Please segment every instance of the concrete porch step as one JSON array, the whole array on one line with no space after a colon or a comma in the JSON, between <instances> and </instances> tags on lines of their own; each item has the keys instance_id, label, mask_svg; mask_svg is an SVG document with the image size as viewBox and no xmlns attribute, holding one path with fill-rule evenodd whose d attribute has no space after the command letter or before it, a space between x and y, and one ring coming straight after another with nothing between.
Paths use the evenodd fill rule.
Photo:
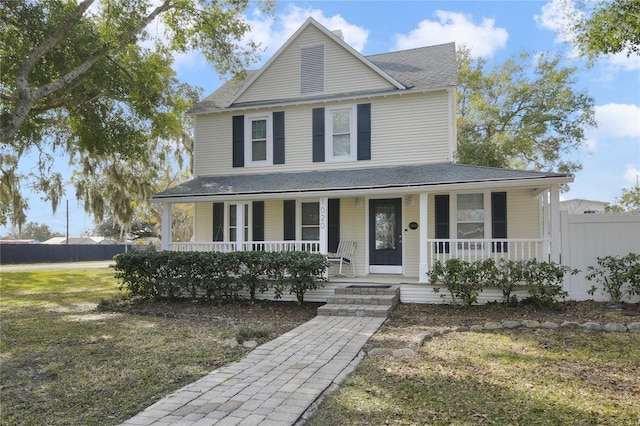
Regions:
<instances>
[{"instance_id":1,"label":"concrete porch step","mask_svg":"<svg viewBox=\"0 0 640 426\"><path fill-rule=\"evenodd\" d=\"M400 290L399 286L385 285L350 285L350 286L335 288L334 295L327 298L327 304L318 308L317 315L322 316L345 316L368 317L387 317L389 313L395 308L400 299Z\"/></svg>"}]
</instances>

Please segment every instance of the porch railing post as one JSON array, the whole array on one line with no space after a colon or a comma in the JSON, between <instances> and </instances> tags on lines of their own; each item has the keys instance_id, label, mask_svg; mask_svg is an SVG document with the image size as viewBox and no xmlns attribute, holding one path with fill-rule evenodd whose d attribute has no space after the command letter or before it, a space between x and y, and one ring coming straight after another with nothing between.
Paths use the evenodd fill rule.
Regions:
<instances>
[{"instance_id":1,"label":"porch railing post","mask_svg":"<svg viewBox=\"0 0 640 426\"><path fill-rule=\"evenodd\" d=\"M420 193L419 206L419 272L418 283L428 283L428 276L427 276L429 267L428 262L428 255L429 243L427 242L428 234L428 193L424 192Z\"/></svg>"},{"instance_id":2,"label":"porch railing post","mask_svg":"<svg viewBox=\"0 0 640 426\"><path fill-rule=\"evenodd\" d=\"M244 230L245 226L244 207L244 203L237 203L235 207L236 209L236 251L244 251Z\"/></svg>"}]
</instances>

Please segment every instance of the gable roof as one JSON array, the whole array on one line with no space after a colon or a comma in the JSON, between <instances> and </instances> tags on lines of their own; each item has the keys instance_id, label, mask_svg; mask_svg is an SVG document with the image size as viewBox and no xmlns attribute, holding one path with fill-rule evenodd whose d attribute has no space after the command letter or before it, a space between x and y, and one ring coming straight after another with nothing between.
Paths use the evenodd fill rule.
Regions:
<instances>
[{"instance_id":1,"label":"gable roof","mask_svg":"<svg viewBox=\"0 0 640 426\"><path fill-rule=\"evenodd\" d=\"M251 107L288 104L289 103L312 102L350 97L368 96L416 91L418 92L453 87L457 86L457 68L455 50L455 43L451 43L367 56L362 55L330 31L310 17L305 23L269 60L260 70L248 71L244 80L230 80L190 109L189 113L195 115ZM300 33L311 24L352 54L356 58L392 84L393 88L383 91L374 91L355 93L345 93L338 95L321 95L303 98L270 100L248 103L234 103L282 53Z\"/></svg>"},{"instance_id":2,"label":"gable roof","mask_svg":"<svg viewBox=\"0 0 640 426\"><path fill-rule=\"evenodd\" d=\"M366 190L403 189L413 189L440 185L501 183L506 185L515 182L519 183L552 179L558 183L567 183L573 181L573 177L569 174L529 171L511 170L451 163L437 163L423 165L301 172L229 175L211 176L201 176L183 184L166 190L154 195L150 201L178 200L182 198L203 197L245 196L295 194L325 192L348 192Z\"/></svg>"}]
</instances>

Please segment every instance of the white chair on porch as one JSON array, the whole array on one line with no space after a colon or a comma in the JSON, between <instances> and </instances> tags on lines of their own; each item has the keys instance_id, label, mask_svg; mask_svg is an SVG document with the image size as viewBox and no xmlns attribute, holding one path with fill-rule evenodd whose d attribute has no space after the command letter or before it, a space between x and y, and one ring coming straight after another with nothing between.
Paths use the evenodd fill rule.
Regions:
<instances>
[{"instance_id":1,"label":"white chair on porch","mask_svg":"<svg viewBox=\"0 0 640 426\"><path fill-rule=\"evenodd\" d=\"M327 260L331 263L339 263L339 269L338 274L343 276L356 277L355 264L354 253L357 245L355 241L340 241L336 253L328 253ZM343 274L342 270L345 263L351 266L351 275Z\"/></svg>"}]
</instances>

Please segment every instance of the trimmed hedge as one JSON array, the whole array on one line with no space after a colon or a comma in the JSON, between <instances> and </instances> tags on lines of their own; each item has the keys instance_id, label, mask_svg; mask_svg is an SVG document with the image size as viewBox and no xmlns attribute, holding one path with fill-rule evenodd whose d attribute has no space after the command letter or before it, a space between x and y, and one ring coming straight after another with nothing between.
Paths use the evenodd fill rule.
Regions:
<instances>
[{"instance_id":1,"label":"trimmed hedge","mask_svg":"<svg viewBox=\"0 0 640 426\"><path fill-rule=\"evenodd\" d=\"M120 254L114 257L116 271L115 276L120 282L120 289L126 291L130 296L156 300L189 297L193 299L203 299L220 303L224 300L240 299L242 291L248 292L251 300L255 300L256 292L262 293L273 289L276 298L280 298L285 291L296 296L299 303L303 302L306 291L323 287L328 266L325 256L317 253L303 252L180 252L162 251L160 252L133 252Z\"/></svg>"}]
</instances>

